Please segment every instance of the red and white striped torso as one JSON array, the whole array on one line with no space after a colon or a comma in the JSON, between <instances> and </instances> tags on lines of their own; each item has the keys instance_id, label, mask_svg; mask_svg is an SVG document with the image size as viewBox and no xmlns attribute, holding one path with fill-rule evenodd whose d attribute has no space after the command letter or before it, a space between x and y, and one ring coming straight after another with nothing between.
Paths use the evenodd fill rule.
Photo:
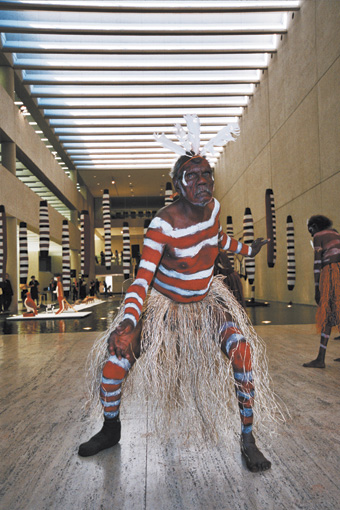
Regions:
<instances>
[{"instance_id":1,"label":"red and white striped torso","mask_svg":"<svg viewBox=\"0 0 340 510\"><path fill-rule=\"evenodd\" d=\"M125 300L125 311L124 318L129 318L136 324L140 316L143 303L146 297L148 288L153 280L152 287L175 302L188 303L200 301L208 294L214 271L214 263L218 253L218 247L246 255L251 255L251 248L226 235L222 230L219 223L220 203L214 199L210 217L205 221L182 228L176 228L158 215L152 220L145 236L142 257L136 279L128 289Z\"/></svg>"}]
</instances>

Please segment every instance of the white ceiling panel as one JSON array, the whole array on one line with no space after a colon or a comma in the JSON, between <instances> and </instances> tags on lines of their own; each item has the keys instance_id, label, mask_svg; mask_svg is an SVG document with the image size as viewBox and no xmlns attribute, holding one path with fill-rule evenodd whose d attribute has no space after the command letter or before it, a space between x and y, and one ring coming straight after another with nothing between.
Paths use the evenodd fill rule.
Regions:
<instances>
[{"instance_id":1,"label":"white ceiling panel","mask_svg":"<svg viewBox=\"0 0 340 510\"><path fill-rule=\"evenodd\" d=\"M270 62L272 54L279 51L280 38L287 32L291 18L300 5L300 0L192 0L86 1L66 0L0 0L0 27L2 53L15 69L18 86L17 94L22 101L27 103L37 131L66 171L76 170L94 196L100 196L105 187L122 196L158 196L163 193L169 170L177 156L157 145L153 133L165 133L176 142L174 123L184 124L183 114L197 114L201 122L201 142L205 143L227 124L238 122ZM219 157L210 160L213 167ZM116 181L112 189L113 171ZM128 182L133 181L133 191Z\"/></svg>"}]
</instances>

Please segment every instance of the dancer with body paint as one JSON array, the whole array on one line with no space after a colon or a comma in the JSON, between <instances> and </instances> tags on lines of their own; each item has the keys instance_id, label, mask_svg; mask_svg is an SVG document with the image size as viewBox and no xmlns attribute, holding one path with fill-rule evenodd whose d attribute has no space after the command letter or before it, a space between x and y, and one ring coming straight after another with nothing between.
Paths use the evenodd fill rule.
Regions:
<instances>
[{"instance_id":1,"label":"dancer with body paint","mask_svg":"<svg viewBox=\"0 0 340 510\"><path fill-rule=\"evenodd\" d=\"M63 312L65 309L65 301L63 287L60 274L55 277L56 285L56 290L55 290L59 306L59 308L55 313L55 314L59 314Z\"/></svg>"},{"instance_id":2,"label":"dancer with body paint","mask_svg":"<svg viewBox=\"0 0 340 510\"><path fill-rule=\"evenodd\" d=\"M340 332L340 235L336 230L332 228L332 221L328 218L322 215L314 215L309 219L307 224L308 230L313 238L314 254L314 268L315 300L318 306L316 314L316 323L318 332L321 332L321 337L318 355L316 359L302 365L305 367L312 368L325 368L325 357L328 341L331 333L332 327L337 326ZM340 357L335 360L340 362Z\"/></svg>"},{"instance_id":3,"label":"dancer with body paint","mask_svg":"<svg viewBox=\"0 0 340 510\"><path fill-rule=\"evenodd\" d=\"M261 238L254 241L251 246L240 243L223 232L219 222L220 204L213 197L214 182L212 169L202 153L193 147L193 152L180 156L171 174L179 199L160 210L151 222L145 236L143 251L136 279L128 289L122 309L108 332L93 348L94 357L100 348L107 350L105 345L108 337L108 354L104 359L100 388L100 396L104 411L104 424L101 431L79 447L79 456L90 456L114 445L120 440L121 424L119 418L122 384L132 366L146 379L151 403L155 410L154 416L161 424L162 437L166 437L166 426L176 419L182 425L190 423L190 431L199 430L203 436L218 435L219 429L228 429L229 407L231 395L235 389L241 421L241 451L248 468L255 472L269 469L271 464L258 449L252 431L254 403L268 414L272 423L278 407L269 388L263 345L250 324L245 312L223 282L223 277L214 277L214 263L220 249L254 257L267 242Z\"/></svg>"}]
</instances>

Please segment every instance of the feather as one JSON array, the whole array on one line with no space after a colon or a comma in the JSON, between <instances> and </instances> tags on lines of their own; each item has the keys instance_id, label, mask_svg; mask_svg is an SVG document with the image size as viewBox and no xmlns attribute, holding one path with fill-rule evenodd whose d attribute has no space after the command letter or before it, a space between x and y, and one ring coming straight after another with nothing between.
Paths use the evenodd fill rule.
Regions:
<instances>
[{"instance_id":1,"label":"feather","mask_svg":"<svg viewBox=\"0 0 340 510\"><path fill-rule=\"evenodd\" d=\"M160 135L155 133L154 135L153 135L156 141L165 148L166 148L180 155L186 155L186 151L184 148L173 142L168 138L166 136L164 133Z\"/></svg>"},{"instance_id":2,"label":"feather","mask_svg":"<svg viewBox=\"0 0 340 510\"><path fill-rule=\"evenodd\" d=\"M188 138L191 143L191 146L193 151L195 155L199 154L200 146L200 123L199 119L197 115L185 115L183 116L186 122L188 129Z\"/></svg>"},{"instance_id":3,"label":"feather","mask_svg":"<svg viewBox=\"0 0 340 510\"><path fill-rule=\"evenodd\" d=\"M176 135L181 145L186 151L190 153L191 149L191 145L188 139L188 135L180 124L175 124L176 131Z\"/></svg>"},{"instance_id":4,"label":"feather","mask_svg":"<svg viewBox=\"0 0 340 510\"><path fill-rule=\"evenodd\" d=\"M238 125L234 123L228 125L223 128L211 139L204 146L201 152L201 156L208 152L215 156L214 146L222 146L231 141L235 141L235 137L240 134L240 129Z\"/></svg>"}]
</instances>

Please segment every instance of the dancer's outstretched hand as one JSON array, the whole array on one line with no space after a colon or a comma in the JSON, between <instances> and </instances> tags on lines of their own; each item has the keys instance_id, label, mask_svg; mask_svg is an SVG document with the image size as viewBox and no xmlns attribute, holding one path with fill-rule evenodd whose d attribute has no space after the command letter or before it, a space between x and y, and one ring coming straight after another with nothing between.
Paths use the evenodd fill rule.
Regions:
<instances>
[{"instance_id":1,"label":"dancer's outstretched hand","mask_svg":"<svg viewBox=\"0 0 340 510\"><path fill-rule=\"evenodd\" d=\"M130 344L134 338L134 332L135 328L134 325L130 319L124 319L116 328L111 334L108 340L108 349L111 355L116 355L120 360L123 356L126 357L126 353L128 348Z\"/></svg>"},{"instance_id":2,"label":"dancer's outstretched hand","mask_svg":"<svg viewBox=\"0 0 340 510\"><path fill-rule=\"evenodd\" d=\"M258 238L252 242L251 246L252 250L252 254L251 256L253 257L258 254L262 247L270 242L270 239Z\"/></svg>"}]
</instances>

